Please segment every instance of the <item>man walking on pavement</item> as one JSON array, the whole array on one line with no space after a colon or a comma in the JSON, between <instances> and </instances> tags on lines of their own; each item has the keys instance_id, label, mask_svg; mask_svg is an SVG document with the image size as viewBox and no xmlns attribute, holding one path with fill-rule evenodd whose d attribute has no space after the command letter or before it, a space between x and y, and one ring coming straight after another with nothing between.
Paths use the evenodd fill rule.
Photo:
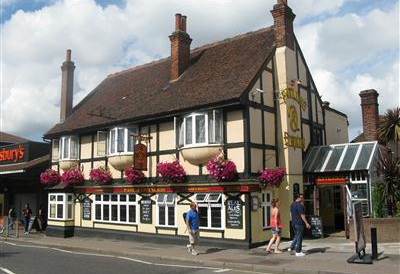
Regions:
<instances>
[{"instance_id":1,"label":"man walking on pavement","mask_svg":"<svg viewBox=\"0 0 400 274\"><path fill-rule=\"evenodd\" d=\"M304 212L304 208L302 204L304 201L304 195L302 194L298 194L295 201L291 204L290 209L291 219L295 235L294 236L293 240L289 249L287 250L290 251L295 250L295 255L298 256L305 256L305 255L302 251L302 243L304 232L304 223L309 230L310 226L306 219Z\"/></svg>"},{"instance_id":2,"label":"man walking on pavement","mask_svg":"<svg viewBox=\"0 0 400 274\"><path fill-rule=\"evenodd\" d=\"M197 206L195 202L191 202L190 206L190 210L187 212L185 220L186 222L187 229L189 233L189 240L190 244L188 245L187 246L189 252L193 255L198 255L198 252L196 251L196 247L198 243L199 237L199 216L197 210Z\"/></svg>"}]
</instances>

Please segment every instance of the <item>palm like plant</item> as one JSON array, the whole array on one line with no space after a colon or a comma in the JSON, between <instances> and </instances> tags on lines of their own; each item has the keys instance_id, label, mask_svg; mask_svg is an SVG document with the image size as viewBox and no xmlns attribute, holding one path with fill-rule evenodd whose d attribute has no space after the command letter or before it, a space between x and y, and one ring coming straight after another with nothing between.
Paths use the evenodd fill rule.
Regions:
<instances>
[{"instance_id":1,"label":"palm like plant","mask_svg":"<svg viewBox=\"0 0 400 274\"><path fill-rule=\"evenodd\" d=\"M400 140L400 108L398 107L396 108L387 110L384 116L383 123L378 129L378 138L379 142L383 144L387 144L394 143L396 152L396 157L398 157L398 146L397 142L399 142Z\"/></svg>"}]
</instances>

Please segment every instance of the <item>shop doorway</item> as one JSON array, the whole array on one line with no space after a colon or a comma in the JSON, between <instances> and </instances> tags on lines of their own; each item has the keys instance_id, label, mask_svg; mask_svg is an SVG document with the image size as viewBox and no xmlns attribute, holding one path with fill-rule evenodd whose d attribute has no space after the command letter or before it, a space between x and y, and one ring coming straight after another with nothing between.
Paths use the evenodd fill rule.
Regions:
<instances>
[{"instance_id":1,"label":"shop doorway","mask_svg":"<svg viewBox=\"0 0 400 274\"><path fill-rule=\"evenodd\" d=\"M344 211L345 209L344 204L343 189L343 185L324 185L318 187L319 195L319 211L323 224L324 230L327 234L332 235L344 236L345 224L345 215Z\"/></svg>"}]
</instances>

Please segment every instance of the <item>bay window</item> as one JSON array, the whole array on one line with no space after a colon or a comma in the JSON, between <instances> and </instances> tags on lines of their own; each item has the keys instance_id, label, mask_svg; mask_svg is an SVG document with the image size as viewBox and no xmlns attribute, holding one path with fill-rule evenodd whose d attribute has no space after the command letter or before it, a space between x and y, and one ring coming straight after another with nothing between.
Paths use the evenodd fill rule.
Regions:
<instances>
[{"instance_id":1,"label":"bay window","mask_svg":"<svg viewBox=\"0 0 400 274\"><path fill-rule=\"evenodd\" d=\"M94 220L100 222L114 223L135 224L137 223L136 219L137 213L137 205L136 194L96 194L93 204L95 213L94 216Z\"/></svg>"},{"instance_id":2,"label":"bay window","mask_svg":"<svg viewBox=\"0 0 400 274\"><path fill-rule=\"evenodd\" d=\"M48 219L53 220L73 220L73 195L71 194L59 193L49 193L48 217Z\"/></svg>"},{"instance_id":3,"label":"bay window","mask_svg":"<svg viewBox=\"0 0 400 274\"><path fill-rule=\"evenodd\" d=\"M190 147L191 146L198 146L212 144L218 144L222 143L223 139L223 118L221 110L213 110L208 112L204 112L192 113L183 117L183 121L177 118L175 120L175 129L177 141L178 146Z\"/></svg>"},{"instance_id":4,"label":"bay window","mask_svg":"<svg viewBox=\"0 0 400 274\"><path fill-rule=\"evenodd\" d=\"M198 206L198 211L200 224L200 228L207 229L223 229L223 211L222 194L216 193L210 193L208 194L204 193L196 194L195 200Z\"/></svg>"},{"instance_id":5,"label":"bay window","mask_svg":"<svg viewBox=\"0 0 400 274\"><path fill-rule=\"evenodd\" d=\"M176 194L170 193L168 194L158 194L157 199L157 224L160 226L168 226L175 227L176 225L176 216L175 211L176 207L175 204L176 198Z\"/></svg>"},{"instance_id":6,"label":"bay window","mask_svg":"<svg viewBox=\"0 0 400 274\"><path fill-rule=\"evenodd\" d=\"M77 136L65 136L60 138L59 143L59 156L60 160L77 160L79 157L79 140Z\"/></svg>"},{"instance_id":7,"label":"bay window","mask_svg":"<svg viewBox=\"0 0 400 274\"><path fill-rule=\"evenodd\" d=\"M112 155L124 153L133 153L134 149L134 142L132 134L133 135L138 135L138 128L136 127L129 128L123 127L118 127L111 129L109 132L109 140L108 151L110 155Z\"/></svg>"},{"instance_id":8,"label":"bay window","mask_svg":"<svg viewBox=\"0 0 400 274\"><path fill-rule=\"evenodd\" d=\"M272 205L271 204L272 196L270 191L266 191L262 193L262 205L261 203L263 214L263 228L269 228L270 226L271 209Z\"/></svg>"}]
</instances>

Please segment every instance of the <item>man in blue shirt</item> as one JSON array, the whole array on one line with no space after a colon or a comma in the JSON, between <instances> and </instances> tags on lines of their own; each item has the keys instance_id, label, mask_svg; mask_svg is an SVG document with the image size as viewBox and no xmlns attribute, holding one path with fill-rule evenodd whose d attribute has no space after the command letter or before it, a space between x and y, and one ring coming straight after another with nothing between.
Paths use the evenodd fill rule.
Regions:
<instances>
[{"instance_id":1,"label":"man in blue shirt","mask_svg":"<svg viewBox=\"0 0 400 274\"><path fill-rule=\"evenodd\" d=\"M291 219L295 235L294 236L293 240L289 249L289 251L294 250L296 251L295 255L298 256L305 256L305 255L302 251L302 243L304 231L304 223L309 230L310 226L306 219L304 212L304 208L302 204L304 202L304 198L303 194L299 194L296 198L296 200L291 204L290 209Z\"/></svg>"},{"instance_id":2,"label":"man in blue shirt","mask_svg":"<svg viewBox=\"0 0 400 274\"><path fill-rule=\"evenodd\" d=\"M187 246L189 252L193 255L198 255L198 253L195 249L198 243L199 237L199 216L197 210L197 206L195 202L190 203L190 209L187 213L185 218L187 229L189 233L189 240L190 244L188 245Z\"/></svg>"}]
</instances>

